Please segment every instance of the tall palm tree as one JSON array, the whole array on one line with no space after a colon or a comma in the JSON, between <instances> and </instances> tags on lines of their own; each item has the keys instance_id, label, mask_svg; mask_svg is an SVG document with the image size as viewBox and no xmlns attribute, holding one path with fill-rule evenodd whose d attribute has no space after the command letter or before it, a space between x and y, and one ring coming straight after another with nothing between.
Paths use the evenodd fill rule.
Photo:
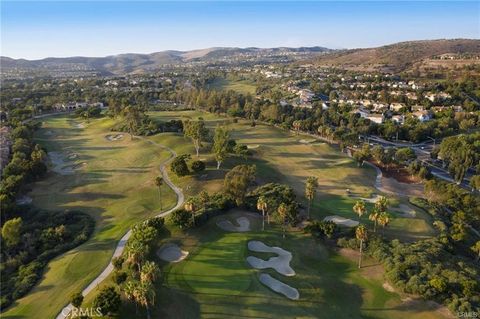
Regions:
<instances>
[{"instance_id":1,"label":"tall palm tree","mask_svg":"<svg viewBox=\"0 0 480 319\"><path fill-rule=\"evenodd\" d=\"M355 232L357 240L360 240L360 251L358 268L361 268L362 259L363 249L363 244L368 238L367 230L365 226L361 224L359 225L358 225Z\"/></svg>"},{"instance_id":2,"label":"tall palm tree","mask_svg":"<svg viewBox=\"0 0 480 319\"><path fill-rule=\"evenodd\" d=\"M375 203L375 208L380 212L385 212L388 206L388 199L384 196L379 196Z\"/></svg>"},{"instance_id":3,"label":"tall palm tree","mask_svg":"<svg viewBox=\"0 0 480 319\"><path fill-rule=\"evenodd\" d=\"M383 211L384 212L381 212L378 219L378 223L382 226L382 234L384 234L385 227L390 223L390 216L387 212Z\"/></svg>"},{"instance_id":4,"label":"tall palm tree","mask_svg":"<svg viewBox=\"0 0 480 319\"><path fill-rule=\"evenodd\" d=\"M359 221L360 221L362 214L363 216L366 212L366 208L365 203L363 200L357 200L353 207L353 211L359 216Z\"/></svg>"},{"instance_id":5,"label":"tall palm tree","mask_svg":"<svg viewBox=\"0 0 480 319\"><path fill-rule=\"evenodd\" d=\"M139 285L138 281L134 280L131 280L126 283L124 287L124 291L125 295L129 301L131 301L135 303L136 315L138 312L138 303L136 297L137 290L137 286Z\"/></svg>"},{"instance_id":6,"label":"tall palm tree","mask_svg":"<svg viewBox=\"0 0 480 319\"><path fill-rule=\"evenodd\" d=\"M262 230L266 229L265 228L265 213L268 207L266 200L267 199L263 196L260 196L257 201L257 210L260 210L262 213Z\"/></svg>"},{"instance_id":7,"label":"tall palm tree","mask_svg":"<svg viewBox=\"0 0 480 319\"><path fill-rule=\"evenodd\" d=\"M377 209L374 209L371 214L370 212L369 219L370 220L374 222L374 227L373 231L376 232L376 227L379 219L380 213Z\"/></svg>"},{"instance_id":8,"label":"tall palm tree","mask_svg":"<svg viewBox=\"0 0 480 319\"><path fill-rule=\"evenodd\" d=\"M162 195L161 190L163 183L163 177L161 176L157 176L155 179L155 184L157 187L159 192L160 206L160 210L164 209L163 208L162 201Z\"/></svg>"},{"instance_id":9,"label":"tall palm tree","mask_svg":"<svg viewBox=\"0 0 480 319\"><path fill-rule=\"evenodd\" d=\"M288 208L286 204L285 203L281 203L278 208L277 210L282 224L283 232L283 238L285 238L286 226L286 221Z\"/></svg>"},{"instance_id":10,"label":"tall palm tree","mask_svg":"<svg viewBox=\"0 0 480 319\"><path fill-rule=\"evenodd\" d=\"M147 318L150 319L150 305L154 305L155 299L155 292L153 284L149 283L140 283L135 291L135 298L138 302L140 304L146 308L147 312Z\"/></svg>"},{"instance_id":11,"label":"tall palm tree","mask_svg":"<svg viewBox=\"0 0 480 319\"><path fill-rule=\"evenodd\" d=\"M192 199L189 199L185 204L184 206L185 210L191 213L192 217L192 222L194 226L195 224L195 210L196 208L194 203Z\"/></svg>"},{"instance_id":12,"label":"tall palm tree","mask_svg":"<svg viewBox=\"0 0 480 319\"><path fill-rule=\"evenodd\" d=\"M148 246L144 244L139 241L133 240L135 241L129 241L127 245L127 262L131 264L136 265L139 273L141 270L141 262L144 260L145 256L148 252Z\"/></svg>"},{"instance_id":13,"label":"tall palm tree","mask_svg":"<svg viewBox=\"0 0 480 319\"><path fill-rule=\"evenodd\" d=\"M140 280L142 283L147 282L154 282L160 274L160 270L158 266L155 262L150 261L146 261L141 267Z\"/></svg>"},{"instance_id":14,"label":"tall palm tree","mask_svg":"<svg viewBox=\"0 0 480 319\"><path fill-rule=\"evenodd\" d=\"M476 261L479 261L480 259L480 241L477 241L470 249L474 252L478 254L476 258Z\"/></svg>"},{"instance_id":15,"label":"tall palm tree","mask_svg":"<svg viewBox=\"0 0 480 319\"><path fill-rule=\"evenodd\" d=\"M305 195L308 200L308 219L310 219L310 216L311 206L315 196L318 185L318 178L313 176L309 176L307 180L305 192Z\"/></svg>"},{"instance_id":16,"label":"tall palm tree","mask_svg":"<svg viewBox=\"0 0 480 319\"><path fill-rule=\"evenodd\" d=\"M295 120L292 124L292 125L294 128L296 132L296 135L300 134L299 133L300 127L301 129L302 122L299 120Z\"/></svg>"}]
</instances>

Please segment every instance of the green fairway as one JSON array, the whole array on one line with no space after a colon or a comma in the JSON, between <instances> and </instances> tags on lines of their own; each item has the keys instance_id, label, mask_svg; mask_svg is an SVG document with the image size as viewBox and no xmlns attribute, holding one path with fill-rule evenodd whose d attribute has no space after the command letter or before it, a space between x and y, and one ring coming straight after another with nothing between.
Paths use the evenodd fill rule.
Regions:
<instances>
[{"instance_id":1,"label":"green fairway","mask_svg":"<svg viewBox=\"0 0 480 319\"><path fill-rule=\"evenodd\" d=\"M48 266L40 283L25 297L17 301L3 316L7 317L38 318L53 318L69 300L70 294L81 290L104 269L110 259L117 242L132 224L159 212L160 205L157 190L153 183L153 178L159 174L159 166L170 154L144 141L136 140L131 141L127 134L121 141L110 142L105 138L114 122L108 119L94 120L83 128L78 128L80 123L67 116L56 116L44 119L44 126L36 135L37 141L49 150L76 155L72 164L78 167L74 175L61 175L51 172L47 178L35 184L32 191L28 195L33 198L33 204L40 208L49 210L68 209L83 211L93 216L96 221L95 233L87 243L54 259ZM163 198L164 208L173 207L177 197L168 187L164 185Z\"/></svg>"},{"instance_id":2,"label":"green fairway","mask_svg":"<svg viewBox=\"0 0 480 319\"><path fill-rule=\"evenodd\" d=\"M369 260L365 260L365 267L359 271L354 261L328 249L308 235L298 231L288 233L286 239L282 239L280 229L269 225L264 233L260 229L260 218L250 218L253 231L244 233L226 232L216 226L216 221L220 218L234 219L245 214L237 210L229 214L212 219L205 225L186 234L176 233L170 238L163 239L162 243L175 242L191 254L183 261L172 265L158 260L163 266L163 281L157 292L156 304L151 317L160 318L353 318L442 318L441 314L433 310L424 302L418 301L415 306L410 306L399 294L387 291L383 288L382 267ZM252 255L268 260L269 254L252 253L247 248L248 240L260 240L272 246L279 246L293 253L291 265L297 274L292 277L285 277L270 269L259 271L250 267L246 261L247 256ZM299 301L291 301L265 287L258 279L260 272L267 273L299 290L300 297ZM131 304L123 304L119 318L135 318L135 307Z\"/></svg>"},{"instance_id":3,"label":"green fairway","mask_svg":"<svg viewBox=\"0 0 480 319\"><path fill-rule=\"evenodd\" d=\"M222 78L217 78L209 86L210 89L221 90L231 90L235 91L239 93L255 95L256 91L256 86L251 82L247 80L230 80Z\"/></svg>"}]
</instances>

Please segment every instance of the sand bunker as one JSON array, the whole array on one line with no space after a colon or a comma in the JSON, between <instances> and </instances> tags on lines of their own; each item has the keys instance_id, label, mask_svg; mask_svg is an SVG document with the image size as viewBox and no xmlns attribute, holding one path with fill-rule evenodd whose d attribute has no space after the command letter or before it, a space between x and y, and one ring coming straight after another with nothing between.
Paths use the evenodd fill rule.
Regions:
<instances>
[{"instance_id":1,"label":"sand bunker","mask_svg":"<svg viewBox=\"0 0 480 319\"><path fill-rule=\"evenodd\" d=\"M252 145L247 145L247 148L250 149L255 149L259 148L260 145L259 144L256 144Z\"/></svg>"},{"instance_id":2,"label":"sand bunker","mask_svg":"<svg viewBox=\"0 0 480 319\"><path fill-rule=\"evenodd\" d=\"M109 134L104 137L109 141L116 141L121 140L125 137L124 136L123 134Z\"/></svg>"},{"instance_id":3,"label":"sand bunker","mask_svg":"<svg viewBox=\"0 0 480 319\"><path fill-rule=\"evenodd\" d=\"M81 129L85 128L85 124L83 123L76 123L72 125L74 126L73 127L77 128L81 128Z\"/></svg>"},{"instance_id":4,"label":"sand bunker","mask_svg":"<svg viewBox=\"0 0 480 319\"><path fill-rule=\"evenodd\" d=\"M292 300L298 300L299 298L299 294L298 290L274 278L268 274L266 274L262 273L261 275L260 273L260 282L274 291L283 295Z\"/></svg>"},{"instance_id":5,"label":"sand bunker","mask_svg":"<svg viewBox=\"0 0 480 319\"><path fill-rule=\"evenodd\" d=\"M226 231L235 232L246 232L251 230L250 226L250 222L248 218L244 217L238 217L240 218L235 219L239 226L235 226L231 221L227 220L220 220L217 222L217 226Z\"/></svg>"},{"instance_id":6,"label":"sand bunker","mask_svg":"<svg viewBox=\"0 0 480 319\"><path fill-rule=\"evenodd\" d=\"M159 258L165 261L170 262L176 263L181 261L187 257L189 253L189 252L181 250L176 244L167 244L163 246L158 250L157 254Z\"/></svg>"},{"instance_id":7,"label":"sand bunker","mask_svg":"<svg viewBox=\"0 0 480 319\"><path fill-rule=\"evenodd\" d=\"M19 205L27 205L31 203L32 202L32 198L28 196L24 195L20 197L21 198L16 199L16 204Z\"/></svg>"},{"instance_id":8,"label":"sand bunker","mask_svg":"<svg viewBox=\"0 0 480 319\"><path fill-rule=\"evenodd\" d=\"M73 166L65 161L65 156L64 154L60 152L52 151L53 152L48 152L48 156L53 166L52 169L55 172L62 175L70 175L74 173L74 171Z\"/></svg>"},{"instance_id":9,"label":"sand bunker","mask_svg":"<svg viewBox=\"0 0 480 319\"><path fill-rule=\"evenodd\" d=\"M331 221L336 224L339 225L349 227L356 227L359 223L359 222L336 215L331 215L333 216L328 216L324 218L324 221Z\"/></svg>"},{"instance_id":10,"label":"sand bunker","mask_svg":"<svg viewBox=\"0 0 480 319\"><path fill-rule=\"evenodd\" d=\"M267 245L260 241L248 241L248 249L257 252L261 252L274 253L279 256L269 258L268 260L264 260L253 256L248 256L247 261L253 268L257 269L261 269L272 268L282 275L289 276L294 276L295 272L290 266L290 262L292 258L292 254L289 252L279 247L272 247Z\"/></svg>"}]
</instances>

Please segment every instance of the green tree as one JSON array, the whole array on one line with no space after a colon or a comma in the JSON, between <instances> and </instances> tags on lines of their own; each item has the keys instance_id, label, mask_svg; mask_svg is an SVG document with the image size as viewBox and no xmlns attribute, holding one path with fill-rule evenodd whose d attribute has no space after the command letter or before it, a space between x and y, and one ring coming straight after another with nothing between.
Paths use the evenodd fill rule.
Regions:
<instances>
[{"instance_id":1,"label":"green tree","mask_svg":"<svg viewBox=\"0 0 480 319\"><path fill-rule=\"evenodd\" d=\"M126 250L127 254L127 262L132 265L136 265L136 266L139 273L141 269L141 264L145 258L148 251L149 250L147 245L137 240L129 240L127 244Z\"/></svg>"},{"instance_id":2,"label":"green tree","mask_svg":"<svg viewBox=\"0 0 480 319\"><path fill-rule=\"evenodd\" d=\"M238 165L231 169L225 176L224 181L224 185L225 193L232 197L236 201L237 205L242 205L249 186L255 179L256 168L253 164L252 166L246 165Z\"/></svg>"},{"instance_id":3,"label":"green tree","mask_svg":"<svg viewBox=\"0 0 480 319\"><path fill-rule=\"evenodd\" d=\"M20 240L21 230L23 222L21 217L17 217L9 220L4 223L1 233L2 233L2 237L5 241L6 242L7 246L14 246L18 244Z\"/></svg>"},{"instance_id":4,"label":"green tree","mask_svg":"<svg viewBox=\"0 0 480 319\"><path fill-rule=\"evenodd\" d=\"M230 136L229 132L227 128L222 126L217 126L215 130L213 147L213 151L215 155L215 158L217 162L217 169L219 169L222 162L227 158L228 154L228 144L230 137Z\"/></svg>"},{"instance_id":5,"label":"green tree","mask_svg":"<svg viewBox=\"0 0 480 319\"><path fill-rule=\"evenodd\" d=\"M120 295L115 288L110 286L103 288L100 292L95 298L93 302L93 307L99 309L103 316L107 316L110 314L117 312L121 304L121 300Z\"/></svg>"},{"instance_id":6,"label":"green tree","mask_svg":"<svg viewBox=\"0 0 480 319\"><path fill-rule=\"evenodd\" d=\"M476 261L479 261L480 259L480 241L477 241L470 249L475 253L477 254Z\"/></svg>"},{"instance_id":7,"label":"green tree","mask_svg":"<svg viewBox=\"0 0 480 319\"><path fill-rule=\"evenodd\" d=\"M374 226L373 231L376 232L376 228L380 214L380 211L376 209L375 209L370 213L369 217L369 221L370 220L374 222Z\"/></svg>"},{"instance_id":8,"label":"green tree","mask_svg":"<svg viewBox=\"0 0 480 319\"><path fill-rule=\"evenodd\" d=\"M265 228L265 214L268 208L268 205L265 197L260 195L257 201L257 209L261 211L262 213L262 230L266 229Z\"/></svg>"},{"instance_id":9,"label":"green tree","mask_svg":"<svg viewBox=\"0 0 480 319\"><path fill-rule=\"evenodd\" d=\"M282 226L283 238L285 238L286 228L287 220L287 216L288 208L286 204L285 203L281 203L278 207L277 211L278 213L279 219Z\"/></svg>"},{"instance_id":10,"label":"green tree","mask_svg":"<svg viewBox=\"0 0 480 319\"><path fill-rule=\"evenodd\" d=\"M480 175L475 175L471 177L470 182L470 186L472 187L472 191L480 191Z\"/></svg>"},{"instance_id":11,"label":"green tree","mask_svg":"<svg viewBox=\"0 0 480 319\"><path fill-rule=\"evenodd\" d=\"M368 238L367 230L365 226L361 224L359 225L358 225L355 231L356 239L360 241L360 250L358 268L361 268L362 261L363 247L364 242L366 242Z\"/></svg>"},{"instance_id":12,"label":"green tree","mask_svg":"<svg viewBox=\"0 0 480 319\"><path fill-rule=\"evenodd\" d=\"M160 274L160 270L158 266L155 262L150 261L146 261L142 266L140 274L140 280L142 283L149 282L151 283L156 281L156 280Z\"/></svg>"},{"instance_id":13,"label":"green tree","mask_svg":"<svg viewBox=\"0 0 480 319\"><path fill-rule=\"evenodd\" d=\"M389 214L387 212L383 211L384 212L381 212L378 218L378 222L382 227L382 232L384 235L385 228L390 222L391 218Z\"/></svg>"},{"instance_id":14,"label":"green tree","mask_svg":"<svg viewBox=\"0 0 480 319\"><path fill-rule=\"evenodd\" d=\"M189 170L186 161L189 157L189 155L180 155L182 156L177 156L172 162L170 165L171 170L178 176L180 177L185 176L189 174Z\"/></svg>"},{"instance_id":15,"label":"green tree","mask_svg":"<svg viewBox=\"0 0 480 319\"><path fill-rule=\"evenodd\" d=\"M193 161L191 164L191 168L193 172L197 174L205 170L206 166L204 162L200 160L196 160L198 161Z\"/></svg>"},{"instance_id":16,"label":"green tree","mask_svg":"<svg viewBox=\"0 0 480 319\"><path fill-rule=\"evenodd\" d=\"M183 122L184 133L185 137L189 137L192 141L196 151L196 156L199 157L199 151L202 144L202 142L206 137L208 133L203 120L195 121L187 120Z\"/></svg>"},{"instance_id":17,"label":"green tree","mask_svg":"<svg viewBox=\"0 0 480 319\"><path fill-rule=\"evenodd\" d=\"M142 282L136 287L135 294L135 298L139 304L145 307L147 311L147 318L149 319L151 318L150 313L150 306L154 305L155 301L155 296L156 296L153 284L148 282Z\"/></svg>"},{"instance_id":18,"label":"green tree","mask_svg":"<svg viewBox=\"0 0 480 319\"><path fill-rule=\"evenodd\" d=\"M318 178L313 176L307 177L307 181L305 191L305 195L308 200L308 219L310 219L310 215L311 207L313 201L315 197L316 192L318 185Z\"/></svg>"},{"instance_id":19,"label":"green tree","mask_svg":"<svg viewBox=\"0 0 480 319\"><path fill-rule=\"evenodd\" d=\"M70 300L71 303L74 307L79 308L81 305L84 299L82 292L76 292L71 295Z\"/></svg>"}]
</instances>

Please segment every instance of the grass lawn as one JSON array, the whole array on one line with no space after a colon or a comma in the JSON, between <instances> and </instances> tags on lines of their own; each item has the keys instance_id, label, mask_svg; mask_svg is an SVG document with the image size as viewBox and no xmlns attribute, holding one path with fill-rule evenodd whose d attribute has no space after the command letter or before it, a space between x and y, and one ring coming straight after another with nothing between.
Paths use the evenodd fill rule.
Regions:
<instances>
[{"instance_id":1,"label":"grass lawn","mask_svg":"<svg viewBox=\"0 0 480 319\"><path fill-rule=\"evenodd\" d=\"M75 164L85 163L72 175L61 175L51 172L46 179L33 185L33 190L27 195L33 197L33 204L40 208L49 210L72 209L83 211L93 216L96 221L95 231L92 238L84 244L54 259L47 267L40 283L26 296L18 301L2 315L6 318L20 317L25 318L53 318L68 301L71 294L82 289L102 271L110 259L117 242L132 224L157 213L160 206L157 190L153 183L153 178L159 174L159 164L170 155L145 141L135 140L131 141L127 134L122 141L109 142L105 137L113 123L110 119L94 120L84 128L77 128L79 122L67 116L57 116L44 119L44 126L36 135L37 140L50 151L68 152L76 155ZM163 207L172 207L177 199L175 195L166 185L163 192Z\"/></svg>"},{"instance_id":2,"label":"grass lawn","mask_svg":"<svg viewBox=\"0 0 480 319\"><path fill-rule=\"evenodd\" d=\"M398 293L386 291L383 287L383 267L367 259L364 263L364 267L359 271L354 260L332 251L299 230L289 232L286 239L282 239L280 230L274 226L268 226L265 232L260 231L260 219L250 218L253 231L244 233L226 232L218 228L216 221L220 218L228 218L232 220L241 215L240 211L236 210L228 215L216 217L203 226L185 233L173 231L170 237L164 239L161 243L174 242L191 253L183 262L170 264L157 259L162 266L162 284L158 287L155 307L152 312L152 318L348 318L443 318L438 312L433 311L429 305L420 301L412 308ZM270 269L259 271L252 268L246 263L246 256L253 255L266 259L271 255L248 252L247 245L248 240L260 240L272 246L279 246L293 253L291 265L297 274L292 277L282 276ZM291 301L265 287L258 279L260 272L265 272L299 290L300 297L299 301ZM142 318L146 315L143 308L136 317L134 305L125 302L117 318Z\"/></svg>"},{"instance_id":3,"label":"grass lawn","mask_svg":"<svg viewBox=\"0 0 480 319\"><path fill-rule=\"evenodd\" d=\"M238 93L256 95L256 87L251 81L245 80L230 80L222 78L217 78L213 83L209 85L209 89L224 90L232 90L238 92Z\"/></svg>"}]
</instances>

